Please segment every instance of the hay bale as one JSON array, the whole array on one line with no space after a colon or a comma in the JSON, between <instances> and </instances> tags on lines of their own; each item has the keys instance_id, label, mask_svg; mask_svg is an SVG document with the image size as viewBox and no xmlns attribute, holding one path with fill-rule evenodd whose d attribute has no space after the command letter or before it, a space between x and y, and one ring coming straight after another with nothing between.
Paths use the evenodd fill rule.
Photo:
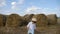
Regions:
<instances>
[{"instance_id":1,"label":"hay bale","mask_svg":"<svg viewBox=\"0 0 60 34\"><path fill-rule=\"evenodd\" d=\"M17 14L12 14L7 17L6 26L9 27L19 27L21 24L23 19L22 18L22 17Z\"/></svg>"},{"instance_id":2,"label":"hay bale","mask_svg":"<svg viewBox=\"0 0 60 34\"><path fill-rule=\"evenodd\" d=\"M3 26L7 25L6 24L7 16L9 15L4 15L3 18Z\"/></svg>"},{"instance_id":3,"label":"hay bale","mask_svg":"<svg viewBox=\"0 0 60 34\"><path fill-rule=\"evenodd\" d=\"M47 15L48 21L50 25L56 24L57 22L57 18L56 14L49 14L51 15Z\"/></svg>"},{"instance_id":4,"label":"hay bale","mask_svg":"<svg viewBox=\"0 0 60 34\"><path fill-rule=\"evenodd\" d=\"M47 26L48 22L47 17L43 14L39 14L35 15L32 17L37 19L37 26L42 27Z\"/></svg>"},{"instance_id":5,"label":"hay bale","mask_svg":"<svg viewBox=\"0 0 60 34\"><path fill-rule=\"evenodd\" d=\"M58 18L57 21L58 24L60 24L60 18Z\"/></svg>"},{"instance_id":6,"label":"hay bale","mask_svg":"<svg viewBox=\"0 0 60 34\"><path fill-rule=\"evenodd\" d=\"M34 15L35 14L27 14L23 17L26 23L27 25L29 21L30 22L32 18Z\"/></svg>"},{"instance_id":7,"label":"hay bale","mask_svg":"<svg viewBox=\"0 0 60 34\"><path fill-rule=\"evenodd\" d=\"M3 15L0 14L0 26L3 26Z\"/></svg>"},{"instance_id":8,"label":"hay bale","mask_svg":"<svg viewBox=\"0 0 60 34\"><path fill-rule=\"evenodd\" d=\"M6 20L6 16L1 14L0 15L0 26L5 26Z\"/></svg>"}]
</instances>

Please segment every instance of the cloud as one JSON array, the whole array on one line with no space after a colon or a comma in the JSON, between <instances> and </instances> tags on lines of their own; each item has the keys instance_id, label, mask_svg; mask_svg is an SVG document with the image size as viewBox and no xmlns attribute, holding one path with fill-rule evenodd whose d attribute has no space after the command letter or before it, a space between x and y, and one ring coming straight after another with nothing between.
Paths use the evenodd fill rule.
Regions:
<instances>
[{"instance_id":1,"label":"cloud","mask_svg":"<svg viewBox=\"0 0 60 34\"><path fill-rule=\"evenodd\" d=\"M42 8L35 6L30 6L32 7L28 7L25 11L25 14L47 14L45 15L52 14L57 14L59 17L59 12L60 14L59 10L60 11L58 8L52 8L54 9L50 8Z\"/></svg>"},{"instance_id":2,"label":"cloud","mask_svg":"<svg viewBox=\"0 0 60 34\"><path fill-rule=\"evenodd\" d=\"M11 9L18 10L19 10L19 8L24 2L24 0L18 0L18 2L13 1L15 2L11 2L12 7L11 5Z\"/></svg>"},{"instance_id":3,"label":"cloud","mask_svg":"<svg viewBox=\"0 0 60 34\"><path fill-rule=\"evenodd\" d=\"M12 7L11 8L11 9L15 9L17 4L16 2L11 2Z\"/></svg>"},{"instance_id":4,"label":"cloud","mask_svg":"<svg viewBox=\"0 0 60 34\"><path fill-rule=\"evenodd\" d=\"M33 13L38 12L36 11L42 8L40 8L35 6L31 6L33 7L30 7L25 10L27 15L29 13Z\"/></svg>"},{"instance_id":5,"label":"cloud","mask_svg":"<svg viewBox=\"0 0 60 34\"><path fill-rule=\"evenodd\" d=\"M25 0L19 0L18 3L19 4L23 4Z\"/></svg>"},{"instance_id":6,"label":"cloud","mask_svg":"<svg viewBox=\"0 0 60 34\"><path fill-rule=\"evenodd\" d=\"M6 0L0 0L0 7L2 7L6 5Z\"/></svg>"},{"instance_id":7,"label":"cloud","mask_svg":"<svg viewBox=\"0 0 60 34\"><path fill-rule=\"evenodd\" d=\"M5 11L7 10L3 11L5 10L0 10L0 14L2 14L6 15L4 14L9 15L10 13L10 11Z\"/></svg>"},{"instance_id":8,"label":"cloud","mask_svg":"<svg viewBox=\"0 0 60 34\"><path fill-rule=\"evenodd\" d=\"M0 10L0 14L9 15L14 13L17 14L17 12L15 11L7 10L3 11L5 10Z\"/></svg>"},{"instance_id":9,"label":"cloud","mask_svg":"<svg viewBox=\"0 0 60 34\"><path fill-rule=\"evenodd\" d=\"M12 2L11 5L16 5L16 2Z\"/></svg>"}]
</instances>

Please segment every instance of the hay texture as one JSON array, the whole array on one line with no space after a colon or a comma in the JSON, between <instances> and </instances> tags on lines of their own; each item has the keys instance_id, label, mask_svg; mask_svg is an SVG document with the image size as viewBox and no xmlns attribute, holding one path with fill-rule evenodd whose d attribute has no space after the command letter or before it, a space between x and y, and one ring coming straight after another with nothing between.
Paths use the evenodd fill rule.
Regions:
<instances>
[{"instance_id":1,"label":"hay texture","mask_svg":"<svg viewBox=\"0 0 60 34\"><path fill-rule=\"evenodd\" d=\"M52 25L57 23L57 18L56 14L49 14L51 15L47 15L49 25Z\"/></svg>"},{"instance_id":2,"label":"hay texture","mask_svg":"<svg viewBox=\"0 0 60 34\"><path fill-rule=\"evenodd\" d=\"M22 17L17 14L12 14L7 17L6 26L9 27L19 27L21 25L22 21Z\"/></svg>"},{"instance_id":3,"label":"hay texture","mask_svg":"<svg viewBox=\"0 0 60 34\"><path fill-rule=\"evenodd\" d=\"M37 26L42 27L47 26L48 22L47 17L43 14L38 14L32 17L37 19Z\"/></svg>"},{"instance_id":4,"label":"hay texture","mask_svg":"<svg viewBox=\"0 0 60 34\"><path fill-rule=\"evenodd\" d=\"M58 18L57 21L58 24L60 24L60 18Z\"/></svg>"},{"instance_id":5,"label":"hay texture","mask_svg":"<svg viewBox=\"0 0 60 34\"><path fill-rule=\"evenodd\" d=\"M29 21L30 22L32 18L34 15L35 14L27 14L23 17L26 23L27 25Z\"/></svg>"},{"instance_id":6,"label":"hay texture","mask_svg":"<svg viewBox=\"0 0 60 34\"><path fill-rule=\"evenodd\" d=\"M4 26L6 22L6 18L5 15L0 14L0 26Z\"/></svg>"},{"instance_id":7,"label":"hay texture","mask_svg":"<svg viewBox=\"0 0 60 34\"><path fill-rule=\"evenodd\" d=\"M3 15L0 14L0 26L3 26Z\"/></svg>"}]
</instances>

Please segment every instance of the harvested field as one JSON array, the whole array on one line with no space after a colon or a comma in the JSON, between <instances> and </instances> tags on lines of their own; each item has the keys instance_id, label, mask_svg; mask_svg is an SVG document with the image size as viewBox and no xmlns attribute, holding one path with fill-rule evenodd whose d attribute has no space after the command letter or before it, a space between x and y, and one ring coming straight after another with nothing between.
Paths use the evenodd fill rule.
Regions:
<instances>
[{"instance_id":1,"label":"harvested field","mask_svg":"<svg viewBox=\"0 0 60 34\"><path fill-rule=\"evenodd\" d=\"M39 27L37 27L36 31L35 29L35 34L60 34L60 25L56 24L58 25L50 25L50 26L45 28L46 29L42 29ZM12 28L13 27L8 28L8 29L4 27L0 28L0 34L27 34L27 29L24 25L24 27ZM41 27L43 28L45 27Z\"/></svg>"}]
</instances>

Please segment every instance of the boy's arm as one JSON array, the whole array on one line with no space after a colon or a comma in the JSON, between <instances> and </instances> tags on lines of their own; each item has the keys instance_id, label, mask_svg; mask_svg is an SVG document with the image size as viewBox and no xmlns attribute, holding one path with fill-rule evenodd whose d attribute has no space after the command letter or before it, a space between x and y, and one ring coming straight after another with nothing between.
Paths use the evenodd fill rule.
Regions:
<instances>
[{"instance_id":1,"label":"boy's arm","mask_svg":"<svg viewBox=\"0 0 60 34\"><path fill-rule=\"evenodd\" d=\"M27 28L28 29L29 29L30 23L28 23Z\"/></svg>"}]
</instances>

